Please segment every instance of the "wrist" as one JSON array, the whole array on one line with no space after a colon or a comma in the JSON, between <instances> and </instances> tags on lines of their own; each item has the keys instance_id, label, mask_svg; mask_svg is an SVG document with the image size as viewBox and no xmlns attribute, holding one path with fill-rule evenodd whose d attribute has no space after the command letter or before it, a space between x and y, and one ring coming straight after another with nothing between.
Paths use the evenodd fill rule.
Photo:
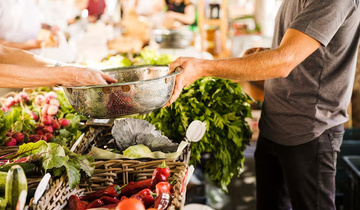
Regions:
<instances>
[{"instance_id":1,"label":"wrist","mask_svg":"<svg viewBox=\"0 0 360 210\"><path fill-rule=\"evenodd\" d=\"M199 61L197 65L196 64L196 68L199 73L199 78L202 77L214 76L212 74L212 68L213 68L211 64L212 61L209 60L199 59Z\"/></svg>"},{"instance_id":2,"label":"wrist","mask_svg":"<svg viewBox=\"0 0 360 210\"><path fill-rule=\"evenodd\" d=\"M53 67L55 72L56 72L55 77L56 82L57 80L57 85L68 86L69 86L74 83L73 82L75 77L76 76L72 73L74 72L73 67L69 66L57 66Z\"/></svg>"}]
</instances>

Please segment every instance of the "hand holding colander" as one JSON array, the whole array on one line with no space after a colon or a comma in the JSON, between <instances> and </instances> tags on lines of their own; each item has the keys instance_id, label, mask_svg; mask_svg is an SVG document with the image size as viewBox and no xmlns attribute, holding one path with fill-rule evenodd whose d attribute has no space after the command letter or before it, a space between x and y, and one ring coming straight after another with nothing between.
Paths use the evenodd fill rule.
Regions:
<instances>
[{"instance_id":1,"label":"hand holding colander","mask_svg":"<svg viewBox=\"0 0 360 210\"><path fill-rule=\"evenodd\" d=\"M137 66L125 67L103 70L103 72L113 78L117 79L118 83L103 85L81 86L64 88L65 93L72 107L79 113L91 118L117 118L123 116L134 114L142 114L150 112L163 106L169 100L174 88L175 76L182 72L178 69L170 74L168 66Z\"/></svg>"}]
</instances>

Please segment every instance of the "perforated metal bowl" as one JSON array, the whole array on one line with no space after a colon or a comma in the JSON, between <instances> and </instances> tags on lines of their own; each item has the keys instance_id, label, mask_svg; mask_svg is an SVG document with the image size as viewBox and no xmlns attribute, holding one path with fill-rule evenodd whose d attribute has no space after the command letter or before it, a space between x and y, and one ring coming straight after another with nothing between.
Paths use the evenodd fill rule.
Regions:
<instances>
[{"instance_id":1,"label":"perforated metal bowl","mask_svg":"<svg viewBox=\"0 0 360 210\"><path fill-rule=\"evenodd\" d=\"M93 118L117 118L123 116L134 114L142 114L150 112L163 106L169 99L173 91L175 78L175 76L182 71L176 71L170 74L167 66L134 66L130 67L125 67L103 70L103 72L118 80L118 83L114 84L90 86L69 87L63 89L72 107L80 114Z\"/></svg>"},{"instance_id":2,"label":"perforated metal bowl","mask_svg":"<svg viewBox=\"0 0 360 210\"><path fill-rule=\"evenodd\" d=\"M160 45L161 48L180 48L180 49L189 47L191 44L193 40L194 36L193 32L188 30L173 30L159 29L155 29L154 31L153 29L151 35L153 40Z\"/></svg>"}]
</instances>

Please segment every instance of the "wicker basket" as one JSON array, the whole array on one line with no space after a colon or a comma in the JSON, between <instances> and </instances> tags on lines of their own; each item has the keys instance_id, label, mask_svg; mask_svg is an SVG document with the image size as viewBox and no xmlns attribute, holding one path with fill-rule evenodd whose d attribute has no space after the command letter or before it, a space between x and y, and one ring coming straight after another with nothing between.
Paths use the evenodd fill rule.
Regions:
<instances>
[{"instance_id":1,"label":"wicker basket","mask_svg":"<svg viewBox=\"0 0 360 210\"><path fill-rule=\"evenodd\" d=\"M36 204L33 203L33 199L31 199L29 205L29 209L40 210L57 210L64 209L70 196L74 194L77 195L81 195L84 191L84 189L80 189L79 187L72 189L69 188L67 176L64 175L59 178L50 181L50 187L44 194Z\"/></svg>"},{"instance_id":2,"label":"wicker basket","mask_svg":"<svg viewBox=\"0 0 360 210\"><path fill-rule=\"evenodd\" d=\"M105 188L110 185L114 184L118 184L120 185L129 183L131 181L139 181L151 178L153 172L157 166L161 164L163 160L144 162L129 160L112 160L108 161L99 161L95 163L95 171L92 177L88 179L84 178L76 189L69 189L67 177L63 176L59 179L52 181L50 189L48 189L35 206L30 200L29 208L36 210L53 210L62 209L66 207L69 197L74 194L79 195ZM165 160L166 163L170 168L171 173L168 181L175 181L174 192L171 203L167 210L178 210L183 208L185 200L185 186L182 186L182 182L187 170L187 164L173 160ZM184 187L184 192L181 194L182 187Z\"/></svg>"},{"instance_id":3,"label":"wicker basket","mask_svg":"<svg viewBox=\"0 0 360 210\"><path fill-rule=\"evenodd\" d=\"M108 161L101 161L95 162L95 170L93 176L89 179L84 179L79 186L81 189L85 189L85 192L90 192L105 188L107 186L114 184L118 184L120 185L129 183L131 181L139 181L151 178L153 172L164 160L160 160L144 162L137 161L131 160L110 160ZM185 191L181 195L181 188L187 189L182 184L182 182L187 170L187 164L173 160L165 160L166 164L169 166L171 173L169 179L170 182L175 180L174 193L171 205L167 210L176 210L180 209L184 206L185 198Z\"/></svg>"}]
</instances>

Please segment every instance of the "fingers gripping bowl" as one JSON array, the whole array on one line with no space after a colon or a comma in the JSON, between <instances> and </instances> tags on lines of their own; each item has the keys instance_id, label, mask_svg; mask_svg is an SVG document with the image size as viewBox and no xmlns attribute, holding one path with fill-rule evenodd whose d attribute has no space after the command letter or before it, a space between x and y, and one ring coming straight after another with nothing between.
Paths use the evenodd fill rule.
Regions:
<instances>
[{"instance_id":1,"label":"fingers gripping bowl","mask_svg":"<svg viewBox=\"0 0 360 210\"><path fill-rule=\"evenodd\" d=\"M181 73L181 69L170 74L168 66L132 66L130 67L122 67L103 70L104 73L118 80L118 83L105 85L82 86L70 87L64 88L64 91L72 107L79 113L91 118L117 118L123 116L134 114L144 114L161 107L167 103L174 89L175 77L177 74Z\"/></svg>"}]
</instances>

